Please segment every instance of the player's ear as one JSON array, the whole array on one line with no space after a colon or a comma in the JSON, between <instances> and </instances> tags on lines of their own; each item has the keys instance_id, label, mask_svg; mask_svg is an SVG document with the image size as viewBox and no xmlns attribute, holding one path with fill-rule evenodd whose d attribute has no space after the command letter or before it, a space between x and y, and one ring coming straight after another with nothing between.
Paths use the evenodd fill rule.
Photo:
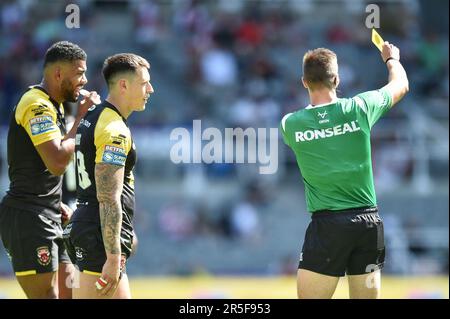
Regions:
<instances>
[{"instance_id":1,"label":"player's ear","mask_svg":"<svg viewBox=\"0 0 450 319\"><path fill-rule=\"evenodd\" d=\"M303 84L304 88L308 89L308 85L304 78L302 76L301 80L302 84Z\"/></svg>"},{"instance_id":2,"label":"player's ear","mask_svg":"<svg viewBox=\"0 0 450 319\"><path fill-rule=\"evenodd\" d=\"M128 86L128 81L124 78L118 80L118 86L121 93L122 91L122 93L127 90Z\"/></svg>"},{"instance_id":3,"label":"player's ear","mask_svg":"<svg viewBox=\"0 0 450 319\"><path fill-rule=\"evenodd\" d=\"M54 68L53 74L55 78L58 82L60 82L62 78L62 69L61 65L55 65Z\"/></svg>"},{"instance_id":4,"label":"player's ear","mask_svg":"<svg viewBox=\"0 0 450 319\"><path fill-rule=\"evenodd\" d=\"M340 82L339 75L336 75L334 79L334 83L336 89L337 88Z\"/></svg>"}]
</instances>

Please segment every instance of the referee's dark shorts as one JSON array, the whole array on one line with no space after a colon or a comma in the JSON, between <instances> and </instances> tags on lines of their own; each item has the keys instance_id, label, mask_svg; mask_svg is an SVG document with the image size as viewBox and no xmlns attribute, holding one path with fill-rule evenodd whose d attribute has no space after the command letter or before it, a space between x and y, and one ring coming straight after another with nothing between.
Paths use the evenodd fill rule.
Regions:
<instances>
[{"instance_id":1,"label":"referee's dark shorts","mask_svg":"<svg viewBox=\"0 0 450 319\"><path fill-rule=\"evenodd\" d=\"M385 255L384 234L383 223L378 213L377 207L363 207L354 209L337 211L320 211L312 213L312 219L307 229L298 268L312 271L321 274L337 277L348 275L358 275L367 274L383 267Z\"/></svg>"}]
</instances>

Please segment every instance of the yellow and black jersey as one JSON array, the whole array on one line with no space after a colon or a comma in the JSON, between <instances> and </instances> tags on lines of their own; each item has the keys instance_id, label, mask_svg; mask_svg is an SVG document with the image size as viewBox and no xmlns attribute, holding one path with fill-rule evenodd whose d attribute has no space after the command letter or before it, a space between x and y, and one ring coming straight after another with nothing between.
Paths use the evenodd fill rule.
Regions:
<instances>
[{"instance_id":1,"label":"yellow and black jersey","mask_svg":"<svg viewBox=\"0 0 450 319\"><path fill-rule=\"evenodd\" d=\"M45 142L58 138L62 138L66 134L66 130L63 107L51 98L45 90L38 86L32 86L24 93L13 111L9 127L7 143L10 186L2 203L8 206L43 214L55 221L61 221L60 209L62 177L52 175L43 162L35 147Z\"/></svg>"},{"instance_id":2,"label":"yellow and black jersey","mask_svg":"<svg viewBox=\"0 0 450 319\"><path fill-rule=\"evenodd\" d=\"M123 219L122 230L128 231L132 231L132 221L134 210L135 197L134 192L134 179L132 170L136 162L136 152L134 144L132 140L130 131L125 120L114 106L105 100L103 103L90 109L80 123L77 130L76 137L76 150L75 154L76 158L77 186L77 201L78 205L88 206L93 209L77 209L72 218L73 221L90 221L100 223L98 207L97 192L95 181L95 165L99 163L104 163L112 165L124 166L125 170L121 200L123 211Z\"/></svg>"}]
</instances>

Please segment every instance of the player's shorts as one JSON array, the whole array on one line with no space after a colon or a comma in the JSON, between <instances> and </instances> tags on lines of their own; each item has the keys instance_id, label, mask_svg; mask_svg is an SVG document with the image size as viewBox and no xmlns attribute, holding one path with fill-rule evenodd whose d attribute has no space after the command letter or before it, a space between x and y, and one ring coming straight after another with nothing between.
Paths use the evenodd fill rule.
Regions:
<instances>
[{"instance_id":1,"label":"player's shorts","mask_svg":"<svg viewBox=\"0 0 450 319\"><path fill-rule=\"evenodd\" d=\"M106 254L101 231L101 225L95 222L83 221L71 221L64 230L64 242L68 251L70 259L71 259L73 264L76 265L80 272L83 272L88 274L99 275L102 273L102 269L106 261ZM130 255L132 250L133 235L123 231L121 233L121 250L122 254L121 261L121 273L126 273L126 262ZM90 209L87 206L80 209Z\"/></svg>"},{"instance_id":2,"label":"player's shorts","mask_svg":"<svg viewBox=\"0 0 450 319\"><path fill-rule=\"evenodd\" d=\"M59 263L71 263L62 240L63 231L61 223L52 220L44 215L29 211L10 207L4 204L0 204L0 233L3 244L12 264L16 276L21 276L52 272L57 271Z\"/></svg>"},{"instance_id":3,"label":"player's shorts","mask_svg":"<svg viewBox=\"0 0 450 319\"><path fill-rule=\"evenodd\" d=\"M312 214L312 219L307 229L298 268L307 270L326 275L338 277L346 275L360 275L369 273L382 268L384 264L385 252L383 223L378 213L377 208L363 208L334 212L316 212Z\"/></svg>"}]
</instances>

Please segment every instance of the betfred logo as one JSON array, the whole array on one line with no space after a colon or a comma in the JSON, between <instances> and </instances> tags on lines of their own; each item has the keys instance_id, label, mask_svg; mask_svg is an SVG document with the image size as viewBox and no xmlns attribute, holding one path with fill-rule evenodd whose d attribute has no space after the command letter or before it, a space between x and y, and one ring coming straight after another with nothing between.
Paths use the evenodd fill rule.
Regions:
<instances>
[{"instance_id":1,"label":"betfred logo","mask_svg":"<svg viewBox=\"0 0 450 319\"><path fill-rule=\"evenodd\" d=\"M51 254L49 248L46 246L41 247L37 248L37 255L39 264L43 265L41 266L46 266L50 264L51 260Z\"/></svg>"},{"instance_id":2,"label":"betfred logo","mask_svg":"<svg viewBox=\"0 0 450 319\"><path fill-rule=\"evenodd\" d=\"M50 116L41 116L37 117L30 119L30 123L31 125L39 123L48 122L52 122L52 117Z\"/></svg>"},{"instance_id":3,"label":"betfred logo","mask_svg":"<svg viewBox=\"0 0 450 319\"><path fill-rule=\"evenodd\" d=\"M110 152L125 154L125 150L122 148L117 147L108 145L105 146L105 151L112 151Z\"/></svg>"},{"instance_id":4,"label":"betfred logo","mask_svg":"<svg viewBox=\"0 0 450 319\"><path fill-rule=\"evenodd\" d=\"M126 153L124 149L117 147L109 145L105 145L104 152L103 150L102 162L115 165L124 166L126 161Z\"/></svg>"},{"instance_id":5,"label":"betfred logo","mask_svg":"<svg viewBox=\"0 0 450 319\"><path fill-rule=\"evenodd\" d=\"M50 131L56 129L51 116L39 116L29 120L31 132L33 136L36 135Z\"/></svg>"}]
</instances>

